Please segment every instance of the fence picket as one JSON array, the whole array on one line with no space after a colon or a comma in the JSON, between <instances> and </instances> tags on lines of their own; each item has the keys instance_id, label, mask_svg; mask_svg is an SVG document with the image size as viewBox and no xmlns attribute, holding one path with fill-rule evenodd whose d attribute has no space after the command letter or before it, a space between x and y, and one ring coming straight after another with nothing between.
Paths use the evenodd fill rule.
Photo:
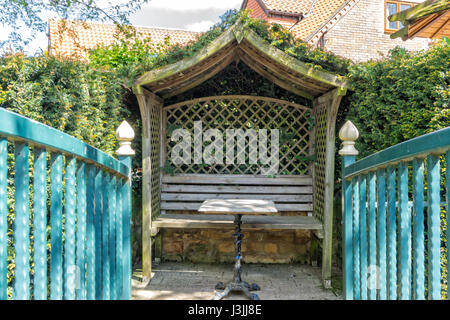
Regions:
<instances>
[{"instance_id":1,"label":"fence picket","mask_svg":"<svg viewBox=\"0 0 450 320\"><path fill-rule=\"evenodd\" d=\"M116 284L117 292L116 299L123 299L123 268L122 264L123 258L123 212L122 189L122 179L117 179L115 187L116 197L116 206L117 210L116 221L116 230L117 234L116 241Z\"/></svg>"},{"instance_id":2,"label":"fence picket","mask_svg":"<svg viewBox=\"0 0 450 320\"><path fill-rule=\"evenodd\" d=\"M86 282L86 298L93 301L96 297L96 249L95 212L95 196L96 192L95 187L95 182L96 168L90 163L87 167L87 190L91 191L87 193L86 202L87 217L86 234Z\"/></svg>"},{"instance_id":3,"label":"fence picket","mask_svg":"<svg viewBox=\"0 0 450 320\"><path fill-rule=\"evenodd\" d=\"M8 247L8 239L7 235L8 229L8 223L7 218L8 214L7 199L7 182L8 168L7 164L8 152L8 143L7 139L0 137L0 300L7 300L7 285L8 287L7 275L8 267L7 269Z\"/></svg>"},{"instance_id":4,"label":"fence picket","mask_svg":"<svg viewBox=\"0 0 450 320\"><path fill-rule=\"evenodd\" d=\"M123 292L122 299L128 300L131 299L131 232L130 234L131 228L131 171L128 181L124 180L123 183L122 192L123 232L123 267ZM123 162L126 166L131 167L131 157L127 156L119 156L119 160Z\"/></svg>"},{"instance_id":5,"label":"fence picket","mask_svg":"<svg viewBox=\"0 0 450 320\"><path fill-rule=\"evenodd\" d=\"M79 162L77 168L77 191L76 218L77 222L76 247L76 255L77 277L76 296L77 300L86 300L86 287L85 283L86 271L85 267L86 263L85 255L86 257L86 217L87 213L86 184L86 166L84 162Z\"/></svg>"},{"instance_id":6,"label":"fence picket","mask_svg":"<svg viewBox=\"0 0 450 320\"><path fill-rule=\"evenodd\" d=\"M110 218L109 223L109 243L110 277L110 300L117 300L116 291L116 276L117 278L116 269L116 254L115 250L116 244L116 220L117 216L116 205L116 187L115 189L116 181L116 177L112 176L108 185L108 198Z\"/></svg>"},{"instance_id":7,"label":"fence picket","mask_svg":"<svg viewBox=\"0 0 450 320\"><path fill-rule=\"evenodd\" d=\"M379 280L378 284L379 290L379 300L387 300L386 263L386 171L383 169L378 169L377 172L377 193L378 197L377 202L378 211L377 213L378 217L377 222L377 245L379 273Z\"/></svg>"},{"instance_id":8,"label":"fence picket","mask_svg":"<svg viewBox=\"0 0 450 320\"><path fill-rule=\"evenodd\" d=\"M428 294L430 299L441 299L441 288L440 284L441 280L440 265L440 242L441 244L440 235L440 168L439 155L428 155L427 159L428 183L428 250L429 254L428 261L428 272L429 274L428 279L429 283L428 288Z\"/></svg>"},{"instance_id":9,"label":"fence picket","mask_svg":"<svg viewBox=\"0 0 450 320\"><path fill-rule=\"evenodd\" d=\"M27 143L15 143L15 177L14 181L15 189L15 219L14 230L15 252L15 281L14 283L15 299L20 300L26 300L30 299L30 264L29 259L30 255L29 248L30 223L29 202L29 148Z\"/></svg>"},{"instance_id":10,"label":"fence picket","mask_svg":"<svg viewBox=\"0 0 450 320\"><path fill-rule=\"evenodd\" d=\"M367 253L367 218L366 195L366 176L361 174L359 182L360 192L359 198L360 196L360 249L361 247L360 257L361 261L360 266L361 274L360 272L361 290L361 300L367 300Z\"/></svg>"},{"instance_id":11,"label":"fence picket","mask_svg":"<svg viewBox=\"0 0 450 320\"><path fill-rule=\"evenodd\" d=\"M359 219L360 215L359 211L360 209L359 194L359 182L357 178L353 178L352 181L353 189L352 187L353 197L353 247L354 261L353 265L354 269L354 297L357 301L361 299L361 281L360 258L360 253L361 249L360 244L360 223Z\"/></svg>"},{"instance_id":12,"label":"fence picket","mask_svg":"<svg viewBox=\"0 0 450 320\"><path fill-rule=\"evenodd\" d=\"M103 173L101 169L96 169L95 182L95 207L94 223L95 229L95 300L101 300L103 295L102 288L102 223L102 203L103 181Z\"/></svg>"},{"instance_id":13,"label":"fence picket","mask_svg":"<svg viewBox=\"0 0 450 320\"><path fill-rule=\"evenodd\" d=\"M110 300L110 270L109 245L110 213L110 206L108 193L109 189L110 179L110 174L106 173L104 177L103 183L102 210L102 278L103 300Z\"/></svg>"},{"instance_id":14,"label":"fence picket","mask_svg":"<svg viewBox=\"0 0 450 320\"><path fill-rule=\"evenodd\" d=\"M343 232L344 243L343 246L343 255L344 259L343 270L344 278L343 282L344 286L344 297L347 299L353 299L354 288L353 287L353 250L354 252L352 239L353 237L353 230L352 223L353 219L352 208L352 187L350 182L343 179L343 183L342 198L344 227ZM354 162L356 156L345 156L342 163L343 168L349 164Z\"/></svg>"},{"instance_id":15,"label":"fence picket","mask_svg":"<svg viewBox=\"0 0 450 320\"><path fill-rule=\"evenodd\" d=\"M424 196L423 192L424 188L424 164L423 159L415 158L413 161L413 236L413 281L414 299L421 300L425 299L425 277L424 232Z\"/></svg>"},{"instance_id":16,"label":"fence picket","mask_svg":"<svg viewBox=\"0 0 450 320\"><path fill-rule=\"evenodd\" d=\"M399 180L399 191L398 189L399 197L399 228L400 226L399 236L400 248L399 246L400 254L400 299L405 300L409 300L411 297L411 214L408 205L408 165L405 161L398 164Z\"/></svg>"},{"instance_id":17,"label":"fence picket","mask_svg":"<svg viewBox=\"0 0 450 320\"><path fill-rule=\"evenodd\" d=\"M436 300L441 299L441 284L442 280L441 263L441 254L446 249L447 268L450 268L450 228L446 228L446 241L442 240L441 234L450 223L450 127L412 139L373 154L350 164L345 164L347 155L359 153L354 147L358 134L357 128L348 120L340 131L340 137L343 142L343 147L338 153L344 157L342 172L343 190L349 182L353 190L353 201L345 201L343 208L345 214L353 207L353 239L343 241L352 241L353 247L357 246L359 240L361 266L354 265L353 278L361 277L361 299L366 299L366 277L367 250L364 246L369 245L368 253L370 280L377 279L378 297L372 290L373 282L369 282L369 299ZM441 223L441 196L444 192L446 197L446 225ZM440 161L445 151L445 193L440 180L442 175ZM376 250L377 268L373 270L374 252ZM360 229L358 238L355 225L358 221ZM368 186L368 207L366 203L366 182ZM424 188L427 188L427 200L424 199ZM377 223L376 234L373 227L373 223ZM450 285L446 293L450 296ZM356 289L353 299L357 299ZM344 224L350 223L344 218ZM358 254L356 249L353 258Z\"/></svg>"},{"instance_id":18,"label":"fence picket","mask_svg":"<svg viewBox=\"0 0 450 320\"><path fill-rule=\"evenodd\" d=\"M369 300L376 300L377 296L377 282L376 284L377 276L377 265L376 242L376 210L375 206L376 198L376 179L375 172L371 172L368 176L368 204L369 218L368 223L369 257L368 281L369 295Z\"/></svg>"},{"instance_id":19,"label":"fence picket","mask_svg":"<svg viewBox=\"0 0 450 320\"><path fill-rule=\"evenodd\" d=\"M76 275L75 252L75 207L76 203L75 192L75 182L76 158L71 158L66 160L65 177L65 225L64 232L65 230L64 253L64 299L69 300L74 300L75 298Z\"/></svg>"},{"instance_id":20,"label":"fence picket","mask_svg":"<svg viewBox=\"0 0 450 320\"><path fill-rule=\"evenodd\" d=\"M130 126L124 121L116 132L119 148L116 153L122 160L116 159L97 149L92 147L77 139L55 129L4 109L0 108L0 211L0 300L15 299L23 300L100 299L131 299L131 257L130 234L131 200L131 156L135 153L130 146L134 133ZM12 219L13 237L9 238L9 220ZM11 142L14 146L14 157L7 152ZM13 158L14 170L8 168L9 157ZM47 150L51 150L48 173Z\"/></svg>"},{"instance_id":21,"label":"fence picket","mask_svg":"<svg viewBox=\"0 0 450 320\"><path fill-rule=\"evenodd\" d=\"M63 297L63 273L62 266L63 262L62 249L62 181L63 159L62 154L57 153L53 153L51 159L51 206L50 210L51 216L51 267L50 273L51 283L51 291L50 296L52 300L61 300Z\"/></svg>"},{"instance_id":22,"label":"fence picket","mask_svg":"<svg viewBox=\"0 0 450 320\"><path fill-rule=\"evenodd\" d=\"M47 188L46 184L47 176L47 153L45 149L34 148L34 201L34 208L33 212L34 220L33 222L34 226L34 292L33 292L35 300L47 300Z\"/></svg>"},{"instance_id":23,"label":"fence picket","mask_svg":"<svg viewBox=\"0 0 450 320\"><path fill-rule=\"evenodd\" d=\"M391 300L397 300L397 230L396 187L396 168L389 166L387 167L388 185L387 195L388 211L388 215L387 222L388 220L387 233L388 267L388 298Z\"/></svg>"}]
</instances>

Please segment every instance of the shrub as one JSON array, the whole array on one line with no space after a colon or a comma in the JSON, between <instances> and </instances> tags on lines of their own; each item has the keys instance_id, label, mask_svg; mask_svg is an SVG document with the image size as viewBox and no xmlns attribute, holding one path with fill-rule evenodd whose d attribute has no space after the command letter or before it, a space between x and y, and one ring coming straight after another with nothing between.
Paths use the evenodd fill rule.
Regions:
<instances>
[{"instance_id":1,"label":"shrub","mask_svg":"<svg viewBox=\"0 0 450 320\"><path fill-rule=\"evenodd\" d=\"M360 137L357 143L357 147L362 157L396 144L427 133L446 127L450 125L450 111L449 107L450 95L450 44L444 40L427 50L416 53L407 52L403 49L397 48L391 51L387 59L379 61L371 61L351 66L349 76L353 89L349 98L348 113L347 118L352 120L360 131Z\"/></svg>"},{"instance_id":2,"label":"shrub","mask_svg":"<svg viewBox=\"0 0 450 320\"><path fill-rule=\"evenodd\" d=\"M117 146L114 132L122 120L128 117L130 113L124 106L123 102L125 90L122 84L122 80L113 73L98 70L94 69L83 63L74 61L67 61L48 56L26 57L20 53L0 58L0 106L56 128L106 152L112 155Z\"/></svg>"}]
</instances>

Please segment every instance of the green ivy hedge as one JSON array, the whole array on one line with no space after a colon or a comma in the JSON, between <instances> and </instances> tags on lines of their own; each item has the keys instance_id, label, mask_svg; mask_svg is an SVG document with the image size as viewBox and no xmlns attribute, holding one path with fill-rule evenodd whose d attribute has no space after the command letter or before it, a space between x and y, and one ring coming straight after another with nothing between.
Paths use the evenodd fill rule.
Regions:
<instances>
[{"instance_id":1,"label":"green ivy hedge","mask_svg":"<svg viewBox=\"0 0 450 320\"><path fill-rule=\"evenodd\" d=\"M388 58L380 61L371 61L351 66L348 74L354 90L350 93L346 113L346 117L354 122L360 132L360 136L356 145L362 157L404 141L445 127L450 126L450 44L448 40L442 40L428 50L417 53L408 52L400 48L391 51Z\"/></svg>"},{"instance_id":2,"label":"green ivy hedge","mask_svg":"<svg viewBox=\"0 0 450 320\"><path fill-rule=\"evenodd\" d=\"M115 131L118 126L130 113L123 103L125 90L119 78L113 73L95 69L84 63L73 61L67 61L48 56L26 57L21 54L4 56L0 58L0 106L28 117L63 131L112 155L117 146L115 135Z\"/></svg>"}]
</instances>

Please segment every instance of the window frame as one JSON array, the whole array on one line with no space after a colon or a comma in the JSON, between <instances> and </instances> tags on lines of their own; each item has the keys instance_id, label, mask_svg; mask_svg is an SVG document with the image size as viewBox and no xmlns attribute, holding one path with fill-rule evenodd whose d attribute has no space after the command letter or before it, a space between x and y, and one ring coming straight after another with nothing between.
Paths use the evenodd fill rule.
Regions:
<instances>
[{"instance_id":1,"label":"window frame","mask_svg":"<svg viewBox=\"0 0 450 320\"><path fill-rule=\"evenodd\" d=\"M387 11L387 4L395 4L397 9L396 13L400 12L400 6L403 5L409 5L413 7L418 4L413 2L394 0L385 0L384 3L384 29L385 33L390 33L388 34L394 33L400 30L399 25L399 21L395 22L397 27L396 29L392 29L388 28L389 24L387 18L388 18Z\"/></svg>"}]
</instances>

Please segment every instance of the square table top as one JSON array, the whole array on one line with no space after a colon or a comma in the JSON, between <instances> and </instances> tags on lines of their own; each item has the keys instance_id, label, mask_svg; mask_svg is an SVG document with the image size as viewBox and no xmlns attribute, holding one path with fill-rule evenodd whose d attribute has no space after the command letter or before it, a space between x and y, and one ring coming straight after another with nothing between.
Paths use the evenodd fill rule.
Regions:
<instances>
[{"instance_id":1,"label":"square table top","mask_svg":"<svg viewBox=\"0 0 450 320\"><path fill-rule=\"evenodd\" d=\"M237 199L212 199L204 201L198 210L198 212L206 214L228 214L263 215L269 215L278 212L273 201L265 200Z\"/></svg>"}]
</instances>

